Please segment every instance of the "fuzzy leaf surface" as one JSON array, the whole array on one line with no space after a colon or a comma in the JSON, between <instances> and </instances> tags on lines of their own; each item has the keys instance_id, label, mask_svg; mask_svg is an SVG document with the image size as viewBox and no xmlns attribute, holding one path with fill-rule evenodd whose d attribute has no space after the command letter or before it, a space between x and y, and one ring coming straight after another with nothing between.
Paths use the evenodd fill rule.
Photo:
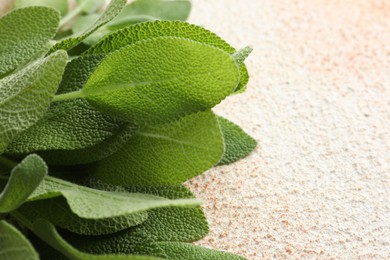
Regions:
<instances>
[{"instance_id":1,"label":"fuzzy leaf surface","mask_svg":"<svg viewBox=\"0 0 390 260\"><path fill-rule=\"evenodd\" d=\"M39 185L47 174L48 169L45 163L39 156L33 154L26 157L23 161L13 168L7 184L4 189L0 195L0 213L5 213L10 212L14 210L24 203L27 199Z\"/></svg>"},{"instance_id":2,"label":"fuzzy leaf surface","mask_svg":"<svg viewBox=\"0 0 390 260\"><path fill-rule=\"evenodd\" d=\"M59 13L53 9L45 7L27 7L12 11L0 18L0 77L5 73L9 72L43 54L50 48L49 41L55 36L59 22Z\"/></svg>"},{"instance_id":3,"label":"fuzzy leaf surface","mask_svg":"<svg viewBox=\"0 0 390 260\"><path fill-rule=\"evenodd\" d=\"M157 260L158 258L150 256L125 255L103 254L101 255L89 254L81 252L66 242L58 233L53 225L49 222L45 220L41 219L34 222L33 227L33 232L39 237L55 249L71 259L80 260L88 259L93 260L153 260Z\"/></svg>"},{"instance_id":4,"label":"fuzzy leaf surface","mask_svg":"<svg viewBox=\"0 0 390 260\"><path fill-rule=\"evenodd\" d=\"M78 44L95 31L101 26L105 24L111 20L116 16L117 16L122 9L126 3L126 0L112 0L109 6L105 10L103 14L101 15L97 21L85 30L77 34L77 35L66 38L60 41L53 46L51 50L54 51L60 49L66 49L64 50L70 49Z\"/></svg>"},{"instance_id":5,"label":"fuzzy leaf surface","mask_svg":"<svg viewBox=\"0 0 390 260\"><path fill-rule=\"evenodd\" d=\"M202 112L189 115L178 120L164 124L151 126L147 126L141 129L116 153L109 157L90 166L89 172L96 178L108 183L127 186L142 185L171 184L179 184L197 175L210 168L220 161L222 156L224 147L223 140L219 125L215 115L211 112Z\"/></svg>"},{"instance_id":6,"label":"fuzzy leaf surface","mask_svg":"<svg viewBox=\"0 0 390 260\"><path fill-rule=\"evenodd\" d=\"M249 135L242 130L239 126L228 120L222 117L218 117L222 132L225 144L225 149L223 157L219 163L220 165L229 164L243 158L249 154L256 146L257 142Z\"/></svg>"},{"instance_id":7,"label":"fuzzy leaf surface","mask_svg":"<svg viewBox=\"0 0 390 260\"><path fill-rule=\"evenodd\" d=\"M232 55L236 53L236 50L225 41L212 32L201 27L184 22L178 21L153 21L149 22L146 22L130 26L112 33L90 48L86 53L109 53L119 49L130 44L133 44L139 41L158 37L169 36L179 37L189 39L219 48ZM237 59L236 61L239 66L240 74L240 82L235 90L238 92L243 92L249 79L249 75L245 64L243 63L244 59Z\"/></svg>"},{"instance_id":8,"label":"fuzzy leaf surface","mask_svg":"<svg viewBox=\"0 0 390 260\"><path fill-rule=\"evenodd\" d=\"M11 75L0 80L0 119L1 123L0 128L0 154L5 149L9 142L13 140L16 135L25 130L42 118L47 110L61 80L67 59L67 54L63 51L58 51L43 59L39 59L27 67Z\"/></svg>"},{"instance_id":9,"label":"fuzzy leaf surface","mask_svg":"<svg viewBox=\"0 0 390 260\"><path fill-rule=\"evenodd\" d=\"M173 37L160 37L130 45L108 55L100 64L88 80L83 89L83 93L86 99L103 112L119 118L140 124L155 124L170 121L195 112L207 110L219 103L234 90L238 83L239 75L235 62L229 54L216 48L186 39Z\"/></svg>"},{"instance_id":10,"label":"fuzzy leaf surface","mask_svg":"<svg viewBox=\"0 0 390 260\"><path fill-rule=\"evenodd\" d=\"M66 201L63 197L54 198L45 200L39 200L31 202L25 204L17 210L19 214L21 214L32 222L34 222L40 218L45 219L57 226L78 234L89 235L100 235L113 233L143 223L148 217L147 212L143 212L117 217L105 219L84 219L79 217L71 211Z\"/></svg>"},{"instance_id":11,"label":"fuzzy leaf surface","mask_svg":"<svg viewBox=\"0 0 390 260\"><path fill-rule=\"evenodd\" d=\"M117 135L123 128L126 124L113 119L107 116L102 114L90 105L83 99L78 99L52 103L44 117L31 127L16 137L8 147L6 153L11 154L23 154L36 151L57 150L65 150L69 153L72 153L67 150L76 150L94 146L113 136ZM103 55L89 55L72 60L67 65L57 94L62 94L67 92L79 90L103 58Z\"/></svg>"},{"instance_id":12,"label":"fuzzy leaf surface","mask_svg":"<svg viewBox=\"0 0 390 260\"><path fill-rule=\"evenodd\" d=\"M39 256L29 241L24 237L22 233L13 226L5 221L3 219L0 223L0 259L3 260L21 259L26 260L39 260Z\"/></svg>"},{"instance_id":13,"label":"fuzzy leaf surface","mask_svg":"<svg viewBox=\"0 0 390 260\"><path fill-rule=\"evenodd\" d=\"M124 216L130 214L137 213L155 208L164 207L181 207L196 206L201 203L195 199L187 199L171 200L145 194L116 192L110 192L93 189L78 185L52 177L48 176L34 192L29 198L29 201L39 200L53 198L63 196L66 200L73 213L82 218L91 219L105 219L115 217Z\"/></svg>"}]
</instances>

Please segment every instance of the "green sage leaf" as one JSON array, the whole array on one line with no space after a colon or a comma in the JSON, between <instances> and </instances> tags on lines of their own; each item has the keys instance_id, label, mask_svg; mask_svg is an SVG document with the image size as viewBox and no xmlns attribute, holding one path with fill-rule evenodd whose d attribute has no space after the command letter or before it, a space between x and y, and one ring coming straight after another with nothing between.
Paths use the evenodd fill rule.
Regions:
<instances>
[{"instance_id":1,"label":"green sage leaf","mask_svg":"<svg viewBox=\"0 0 390 260\"><path fill-rule=\"evenodd\" d=\"M239 74L235 62L229 54L216 48L185 39L172 37L160 37L130 45L107 56L100 64L85 84L82 92L86 99L99 109L113 116L141 124L154 124L173 120L190 113L207 110L216 105L233 91L238 84Z\"/></svg>"},{"instance_id":2,"label":"green sage leaf","mask_svg":"<svg viewBox=\"0 0 390 260\"><path fill-rule=\"evenodd\" d=\"M57 88L64 70L67 59L67 54L63 51L58 51L43 59L39 59L27 67L7 77L0 80L0 119L1 123L0 128L0 155L4 150L9 142L13 140L15 136L28 128L42 118L47 110Z\"/></svg>"},{"instance_id":3,"label":"green sage leaf","mask_svg":"<svg viewBox=\"0 0 390 260\"><path fill-rule=\"evenodd\" d=\"M256 146L257 142L249 135L242 130L239 126L228 120L222 117L218 117L224 139L225 147L224 155L219 163L221 165L229 164L243 158L249 154Z\"/></svg>"},{"instance_id":4,"label":"green sage leaf","mask_svg":"<svg viewBox=\"0 0 390 260\"><path fill-rule=\"evenodd\" d=\"M5 213L10 212L16 209L24 203L27 199L39 185L47 174L48 169L45 163L39 156L33 154L26 157L23 161L13 168L7 184L4 189L0 195L0 213Z\"/></svg>"},{"instance_id":5,"label":"green sage leaf","mask_svg":"<svg viewBox=\"0 0 390 260\"><path fill-rule=\"evenodd\" d=\"M169 36L179 37L189 39L219 48L234 56L236 50L217 35L204 28L184 22L178 21L151 21L130 26L112 33L90 48L87 52L89 54L109 53L131 44L133 44L139 41L158 37ZM243 63L244 59L239 59L236 61L239 66L240 74L240 82L235 90L237 92L243 92L249 79L249 75L245 64ZM247 52L250 48L244 48Z\"/></svg>"},{"instance_id":6,"label":"green sage leaf","mask_svg":"<svg viewBox=\"0 0 390 260\"><path fill-rule=\"evenodd\" d=\"M171 200L145 194L101 191L78 185L62 180L48 176L34 192L29 198L29 201L39 200L53 198L63 196L66 200L73 213L82 218L91 219L105 219L115 217L123 216L144 211L155 208L164 207L181 207L196 206L201 203L195 199L187 199Z\"/></svg>"},{"instance_id":7,"label":"green sage leaf","mask_svg":"<svg viewBox=\"0 0 390 260\"><path fill-rule=\"evenodd\" d=\"M105 182L117 185L131 186L138 185L173 184L177 184L195 176L210 168L220 161L223 153L224 146L222 137L218 122L215 116L212 112L201 112L184 117L178 120L169 123L141 128L118 152L109 157L90 166L89 171L95 177Z\"/></svg>"},{"instance_id":8,"label":"green sage leaf","mask_svg":"<svg viewBox=\"0 0 390 260\"><path fill-rule=\"evenodd\" d=\"M51 50L54 51L60 49L64 49L66 50L71 48L77 45L81 42L87 37L101 26L113 19L122 9L126 3L126 0L112 0L110 5L105 9L104 13L100 16L98 20L84 31L81 32L76 35L72 36L71 36L60 41L53 46Z\"/></svg>"},{"instance_id":9,"label":"green sage leaf","mask_svg":"<svg viewBox=\"0 0 390 260\"><path fill-rule=\"evenodd\" d=\"M39 256L29 241L24 237L22 233L10 224L3 220L0 223L0 259L5 260L19 259L28 260L39 260Z\"/></svg>"},{"instance_id":10,"label":"green sage leaf","mask_svg":"<svg viewBox=\"0 0 390 260\"><path fill-rule=\"evenodd\" d=\"M45 7L27 7L25 8L17 9L0 18L0 77L22 65L23 65L43 54L49 50L50 46L49 41L55 36L59 22L59 13L53 9Z\"/></svg>"},{"instance_id":11,"label":"green sage leaf","mask_svg":"<svg viewBox=\"0 0 390 260\"><path fill-rule=\"evenodd\" d=\"M138 225L145 221L148 217L147 211L118 217L97 220L95 219L84 219L79 217L71 211L66 201L63 197L53 198L54 199L40 200L26 203L16 211L32 222L34 222L41 218L49 221L57 226L79 234L88 235L97 235L110 234L134 226Z\"/></svg>"}]
</instances>

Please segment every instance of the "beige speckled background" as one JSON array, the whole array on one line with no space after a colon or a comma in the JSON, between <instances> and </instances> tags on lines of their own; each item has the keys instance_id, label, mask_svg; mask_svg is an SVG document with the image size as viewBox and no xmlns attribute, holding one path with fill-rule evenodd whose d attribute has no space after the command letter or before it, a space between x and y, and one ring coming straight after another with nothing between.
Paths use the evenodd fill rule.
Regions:
<instances>
[{"instance_id":1,"label":"beige speckled background","mask_svg":"<svg viewBox=\"0 0 390 260\"><path fill-rule=\"evenodd\" d=\"M255 152L245 159L229 166L219 167L209 171L189 182L188 186L205 202L204 206L211 226L210 234L198 244L237 253L252 259L272 258L343 259L390 259L390 31L390 1L383 0L193 0L193 11L190 21L212 30L238 48L250 45L254 50L247 63L252 78L245 94L229 98L214 110L236 122L257 139L259 144ZM10 0L0 0L0 7L4 7Z\"/></svg>"},{"instance_id":2,"label":"beige speckled background","mask_svg":"<svg viewBox=\"0 0 390 260\"><path fill-rule=\"evenodd\" d=\"M258 140L259 146L251 156L231 166L218 167L189 182L187 186L206 202L204 206L211 225L211 233L198 244L230 251L254 259L268 258L351 259L390 259L390 0L212 0L193 0L193 11L190 21L212 30L238 48L250 45L254 50L247 63L252 78L245 94L229 98L214 110L235 121Z\"/></svg>"}]
</instances>

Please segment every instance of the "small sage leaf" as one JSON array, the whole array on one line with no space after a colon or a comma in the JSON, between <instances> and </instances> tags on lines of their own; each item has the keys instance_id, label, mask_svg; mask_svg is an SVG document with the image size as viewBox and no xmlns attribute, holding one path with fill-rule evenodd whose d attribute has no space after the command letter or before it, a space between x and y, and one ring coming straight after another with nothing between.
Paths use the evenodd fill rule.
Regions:
<instances>
[{"instance_id":1,"label":"small sage leaf","mask_svg":"<svg viewBox=\"0 0 390 260\"><path fill-rule=\"evenodd\" d=\"M59 13L53 9L45 7L27 7L25 8L17 9L0 18L0 77L4 74L36 58L37 56L42 55L50 49L49 41L55 36L59 22Z\"/></svg>"},{"instance_id":2,"label":"small sage leaf","mask_svg":"<svg viewBox=\"0 0 390 260\"><path fill-rule=\"evenodd\" d=\"M239 126L228 120L222 117L218 117L224 139L225 147L224 155L219 163L220 165L229 164L243 158L249 154L256 146L256 141L250 136L242 130Z\"/></svg>"},{"instance_id":3,"label":"small sage leaf","mask_svg":"<svg viewBox=\"0 0 390 260\"><path fill-rule=\"evenodd\" d=\"M15 259L32 260L39 260L38 254L35 250L31 244L27 239L20 231L10 224L3 220L0 223L0 259L7 260Z\"/></svg>"},{"instance_id":4,"label":"small sage leaf","mask_svg":"<svg viewBox=\"0 0 390 260\"><path fill-rule=\"evenodd\" d=\"M9 178L8 182L0 195L0 213L5 213L10 212L16 209L26 201L27 199L39 185L47 174L48 169L45 163L39 156L33 154L28 156L20 163L14 167Z\"/></svg>"},{"instance_id":5,"label":"small sage leaf","mask_svg":"<svg viewBox=\"0 0 390 260\"><path fill-rule=\"evenodd\" d=\"M0 119L1 123L0 128L0 155L4 150L9 142L13 140L15 136L30 127L44 116L56 91L64 70L67 59L67 54L63 51L58 51L45 58L36 61L27 67L7 77L0 80Z\"/></svg>"}]
</instances>

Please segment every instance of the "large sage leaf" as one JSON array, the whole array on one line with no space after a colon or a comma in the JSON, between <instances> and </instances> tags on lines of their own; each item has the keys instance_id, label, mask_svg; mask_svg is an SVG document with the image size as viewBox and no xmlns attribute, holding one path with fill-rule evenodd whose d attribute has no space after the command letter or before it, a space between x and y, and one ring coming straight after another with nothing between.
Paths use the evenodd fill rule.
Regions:
<instances>
[{"instance_id":1,"label":"large sage leaf","mask_svg":"<svg viewBox=\"0 0 390 260\"><path fill-rule=\"evenodd\" d=\"M219 164L223 165L232 163L247 156L256 146L256 141L249 135L242 130L239 126L228 120L222 117L218 117L222 132L224 140L225 145L225 149L224 154Z\"/></svg>"},{"instance_id":2,"label":"large sage leaf","mask_svg":"<svg viewBox=\"0 0 390 260\"><path fill-rule=\"evenodd\" d=\"M99 17L97 21L90 26L85 30L81 32L76 35L73 35L58 42L52 47L52 51L60 49L69 49L77 45L96 30L101 26L113 19L122 9L126 3L126 0L112 0L109 6L106 8L104 13Z\"/></svg>"},{"instance_id":3,"label":"large sage leaf","mask_svg":"<svg viewBox=\"0 0 390 260\"><path fill-rule=\"evenodd\" d=\"M141 40L156 38L156 37L171 36L185 38L210 45L221 49L235 57L236 50L225 41L215 34L204 28L184 22L178 21L151 21L130 26L112 33L90 48L87 52L88 54L110 53L123 47ZM243 54L235 61L239 65L240 75L240 82L235 90L235 91L240 92L244 91L249 79L249 75L246 67L244 63ZM243 50L248 50L251 48L246 48Z\"/></svg>"},{"instance_id":4,"label":"large sage leaf","mask_svg":"<svg viewBox=\"0 0 390 260\"><path fill-rule=\"evenodd\" d=\"M9 72L26 63L34 59L39 55L43 55L50 47L49 41L55 36L59 22L59 13L53 9L45 7L27 7L19 9L13 11L0 18L0 77L4 74Z\"/></svg>"},{"instance_id":5,"label":"large sage leaf","mask_svg":"<svg viewBox=\"0 0 390 260\"><path fill-rule=\"evenodd\" d=\"M229 54L216 48L185 39L173 37L160 37L130 45L108 55L100 64L85 84L82 92L86 99L102 111L114 116L141 124L153 124L170 121L194 112L207 110L216 105L233 91L239 82L239 74L235 62Z\"/></svg>"},{"instance_id":6,"label":"large sage leaf","mask_svg":"<svg viewBox=\"0 0 390 260\"><path fill-rule=\"evenodd\" d=\"M53 225L49 222L45 220L41 219L36 221L33 225L33 229L34 233L52 247L66 256L71 259L82 260L86 259L95 260L152 260L156 260L159 258L148 256L126 255L101 254L103 255L88 254L81 252L66 242L58 233Z\"/></svg>"},{"instance_id":7,"label":"large sage leaf","mask_svg":"<svg viewBox=\"0 0 390 260\"><path fill-rule=\"evenodd\" d=\"M42 159L36 155L33 154L26 157L21 163L14 167L12 171L7 184L4 189L0 195L0 213L10 212L22 205L38 186L46 175L48 170L46 165Z\"/></svg>"},{"instance_id":8,"label":"large sage leaf","mask_svg":"<svg viewBox=\"0 0 390 260\"><path fill-rule=\"evenodd\" d=\"M43 59L39 59L27 67L7 77L0 80L0 119L1 123L0 128L0 155L4 150L8 143L13 140L16 135L25 130L42 118L47 110L61 79L67 59L67 54L63 51L58 51Z\"/></svg>"},{"instance_id":9,"label":"large sage leaf","mask_svg":"<svg viewBox=\"0 0 390 260\"><path fill-rule=\"evenodd\" d=\"M179 184L186 180L195 176L210 168L220 161L224 148L223 140L217 119L212 112L201 112L184 117L176 121L164 124L151 126L146 126L142 128L116 153L109 157L90 166L89 171L97 178L112 184L130 186L138 185L169 184Z\"/></svg>"},{"instance_id":10,"label":"large sage leaf","mask_svg":"<svg viewBox=\"0 0 390 260\"><path fill-rule=\"evenodd\" d=\"M91 219L105 219L115 217L123 216L144 211L155 208L164 207L179 207L196 206L200 204L199 200L193 199L185 199L171 200L145 194L116 192L110 192L93 189L78 185L62 180L48 176L29 198L29 201L39 200L53 198L63 196L66 200L73 213L82 218Z\"/></svg>"},{"instance_id":11,"label":"large sage leaf","mask_svg":"<svg viewBox=\"0 0 390 260\"><path fill-rule=\"evenodd\" d=\"M19 259L28 260L39 260L39 256L29 241L25 238L21 232L14 227L5 221L3 219L0 223L0 259L5 260Z\"/></svg>"}]
</instances>

